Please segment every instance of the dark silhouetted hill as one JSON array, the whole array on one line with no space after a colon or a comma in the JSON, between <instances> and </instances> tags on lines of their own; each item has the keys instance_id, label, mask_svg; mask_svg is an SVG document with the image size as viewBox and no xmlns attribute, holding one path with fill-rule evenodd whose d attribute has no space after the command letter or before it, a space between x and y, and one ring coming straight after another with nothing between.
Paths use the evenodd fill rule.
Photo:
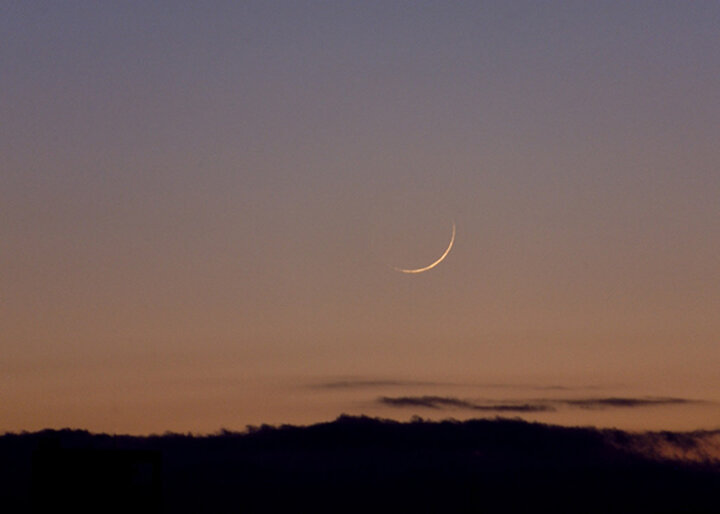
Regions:
<instances>
[{"instance_id":1,"label":"dark silhouetted hill","mask_svg":"<svg viewBox=\"0 0 720 514\"><path fill-rule=\"evenodd\" d=\"M167 435L146 437L114 436L69 430L3 435L0 439L0 512L54 512L69 507L71 512L166 512L170 513L319 512L657 512L720 512L720 468L715 460L673 461L654 453L659 441L679 441L692 448L693 435L655 434L651 445L639 435L619 431L556 427L510 419L404 423L360 417L343 416L332 422L303 427L288 426L251 428L244 433L224 432L211 436Z\"/></svg>"}]
</instances>

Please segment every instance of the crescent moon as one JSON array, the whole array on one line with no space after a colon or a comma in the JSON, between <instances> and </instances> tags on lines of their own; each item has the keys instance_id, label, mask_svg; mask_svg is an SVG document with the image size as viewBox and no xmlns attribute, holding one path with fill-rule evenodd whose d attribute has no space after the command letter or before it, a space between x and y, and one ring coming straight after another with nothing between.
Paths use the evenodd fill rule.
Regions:
<instances>
[{"instance_id":1,"label":"crescent moon","mask_svg":"<svg viewBox=\"0 0 720 514\"><path fill-rule=\"evenodd\" d=\"M451 238L449 244L447 248L441 256L435 261L429 265L421 268L413 269L406 269L393 266L393 269L400 272L410 274L415 274L424 272L430 270L438 265L447 257L451 250L453 246L455 238L456 232L456 227L454 221L452 224L452 233Z\"/></svg>"}]
</instances>

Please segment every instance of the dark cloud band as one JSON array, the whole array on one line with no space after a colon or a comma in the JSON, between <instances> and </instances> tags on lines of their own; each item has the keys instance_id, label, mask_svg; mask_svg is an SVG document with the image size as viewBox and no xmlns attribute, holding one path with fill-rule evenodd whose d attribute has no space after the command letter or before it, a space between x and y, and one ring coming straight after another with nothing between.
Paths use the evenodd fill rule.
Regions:
<instances>
[{"instance_id":1,"label":"dark cloud band","mask_svg":"<svg viewBox=\"0 0 720 514\"><path fill-rule=\"evenodd\" d=\"M400 396L396 397L382 396L377 399L378 403L393 407L403 408L414 407L436 409L461 409L479 411L514 412L531 412L554 411L558 407L566 407L588 409L619 408L635 408L653 406L665 406L692 403L697 401L679 398L660 398L652 397L636 398L618 397L596 398L528 400L513 402L492 402L472 401L454 397L440 396Z\"/></svg>"},{"instance_id":2,"label":"dark cloud band","mask_svg":"<svg viewBox=\"0 0 720 514\"><path fill-rule=\"evenodd\" d=\"M378 402L395 407L422 407L426 408L439 409L448 407L481 411L512 412L533 412L553 410L552 406L544 404L516 403L478 403L451 397L428 396L410 397L391 397L383 396L378 399Z\"/></svg>"}]
</instances>

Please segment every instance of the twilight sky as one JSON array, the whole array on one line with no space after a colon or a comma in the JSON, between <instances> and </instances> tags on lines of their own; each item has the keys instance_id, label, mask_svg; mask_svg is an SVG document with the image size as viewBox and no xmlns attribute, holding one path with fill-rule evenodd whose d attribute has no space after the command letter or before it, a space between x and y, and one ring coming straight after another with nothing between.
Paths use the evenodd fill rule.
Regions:
<instances>
[{"instance_id":1,"label":"twilight sky","mask_svg":"<svg viewBox=\"0 0 720 514\"><path fill-rule=\"evenodd\" d=\"M443 394L462 383L464 397L508 399L511 395L482 387L566 388L581 396L591 387L611 395L661 396L720 401L720 4L716 2L176 2L36 2L5 2L0 8L0 328L0 431L69 426L123 432L241 428L245 423L318 421L345 412L369 412L381 386L424 387L423 394ZM654 408L655 424L610 410L599 424L674 426L677 416ZM447 248L453 221L458 228L454 247L443 264L425 273L407 276L391 269L427 266ZM351 399L316 385L346 379L358 381ZM719 409L692 417L698 427L720 427ZM394 416L388 401L378 414ZM580 422L568 411L561 422Z\"/></svg>"}]
</instances>

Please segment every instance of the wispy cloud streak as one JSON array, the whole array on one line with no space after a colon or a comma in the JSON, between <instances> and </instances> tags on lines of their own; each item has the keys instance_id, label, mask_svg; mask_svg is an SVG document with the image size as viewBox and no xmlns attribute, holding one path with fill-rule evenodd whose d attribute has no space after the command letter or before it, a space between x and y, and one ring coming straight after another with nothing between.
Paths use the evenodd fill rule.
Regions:
<instances>
[{"instance_id":1,"label":"wispy cloud streak","mask_svg":"<svg viewBox=\"0 0 720 514\"><path fill-rule=\"evenodd\" d=\"M482 403L469 401L451 397L428 396L410 397L391 397L383 396L378 399L378 402L395 407L420 407L436 409L447 408L456 408L483 411L510 412L532 412L554 410L551 406L543 404L515 403Z\"/></svg>"},{"instance_id":2,"label":"wispy cloud streak","mask_svg":"<svg viewBox=\"0 0 720 514\"><path fill-rule=\"evenodd\" d=\"M557 401L570 406L584 408L630 407L639 407L680 404L693 403L693 400L678 398L657 398L653 397L637 398L611 397L606 398L567 399Z\"/></svg>"},{"instance_id":3,"label":"wispy cloud streak","mask_svg":"<svg viewBox=\"0 0 720 514\"><path fill-rule=\"evenodd\" d=\"M638 398L618 397L594 398L559 399L536 399L505 402L468 400L454 397L440 396L382 396L377 399L377 402L388 406L401 408L460 409L480 411L515 412L534 412L553 411L560 407L588 409L623 408L636 408L654 406L664 406L693 403L697 403L696 400L677 398L649 397Z\"/></svg>"}]
</instances>

